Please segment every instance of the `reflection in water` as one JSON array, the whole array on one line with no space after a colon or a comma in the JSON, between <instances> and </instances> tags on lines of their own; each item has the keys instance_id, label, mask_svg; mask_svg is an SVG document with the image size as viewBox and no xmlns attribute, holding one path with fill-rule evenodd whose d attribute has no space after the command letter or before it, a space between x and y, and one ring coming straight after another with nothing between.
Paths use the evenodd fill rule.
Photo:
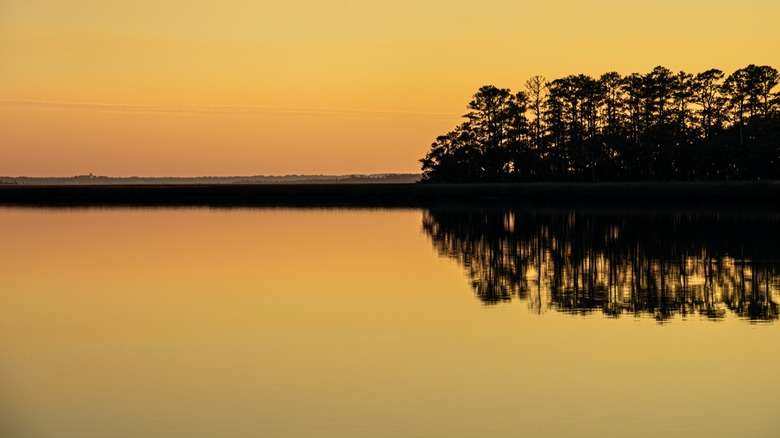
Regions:
<instances>
[{"instance_id":1,"label":"reflection in water","mask_svg":"<svg viewBox=\"0 0 780 438\"><path fill-rule=\"evenodd\" d=\"M770 321L778 318L780 251L776 244L780 239L780 219L767 215L746 215L692 212L646 213L595 211L461 210L434 209L423 212L423 228L440 254L454 259L467 270L473 290L486 305L517 299L526 300L533 311L540 312L550 308L565 312L586 313L599 309L606 315L617 316L622 314L651 315L661 322L677 315L699 314L711 318L723 318L729 310L741 317L754 321Z\"/></svg>"}]
</instances>

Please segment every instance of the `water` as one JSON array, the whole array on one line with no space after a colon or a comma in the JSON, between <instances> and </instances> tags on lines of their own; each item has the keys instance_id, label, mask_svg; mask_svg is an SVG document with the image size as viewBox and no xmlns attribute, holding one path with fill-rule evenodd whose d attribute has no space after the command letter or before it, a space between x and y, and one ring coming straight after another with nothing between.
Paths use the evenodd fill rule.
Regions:
<instances>
[{"instance_id":1,"label":"water","mask_svg":"<svg viewBox=\"0 0 780 438\"><path fill-rule=\"evenodd\" d=\"M154 209L0 209L2 300L0 308L0 437L48 437L463 436L779 436L780 361L778 215L744 212L457 209L436 210Z\"/></svg>"},{"instance_id":2,"label":"water","mask_svg":"<svg viewBox=\"0 0 780 438\"><path fill-rule=\"evenodd\" d=\"M523 298L537 313L552 308L563 312L588 313L601 310L602 314L616 317L626 313L650 315L662 322L677 316L701 315L714 319L724 319L729 311L753 322L770 322L778 318L778 296L780 276L780 217L763 213L705 212L602 210L445 210L425 211L423 220L424 228L439 252L457 261L466 269L477 296L487 305Z\"/></svg>"}]
</instances>

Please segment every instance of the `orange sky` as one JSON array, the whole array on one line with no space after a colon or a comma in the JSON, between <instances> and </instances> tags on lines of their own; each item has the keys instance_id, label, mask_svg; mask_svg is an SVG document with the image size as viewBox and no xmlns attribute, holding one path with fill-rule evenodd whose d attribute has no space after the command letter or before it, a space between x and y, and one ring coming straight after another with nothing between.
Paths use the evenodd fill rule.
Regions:
<instances>
[{"instance_id":1,"label":"orange sky","mask_svg":"<svg viewBox=\"0 0 780 438\"><path fill-rule=\"evenodd\" d=\"M479 86L489 83L519 91L527 77L538 74L550 79L574 73L646 72L658 64L695 73L715 66L729 73L750 63L780 66L779 2L772 0L729 2L718 0L687 0L646 2L553 0L544 2L448 0L420 1L281 1L225 0L208 4L178 0L108 2L97 0L8 1L0 5L0 175L61 176L88 173L116 176L252 175L257 174L414 172L433 139L456 125L469 99Z\"/></svg>"}]
</instances>

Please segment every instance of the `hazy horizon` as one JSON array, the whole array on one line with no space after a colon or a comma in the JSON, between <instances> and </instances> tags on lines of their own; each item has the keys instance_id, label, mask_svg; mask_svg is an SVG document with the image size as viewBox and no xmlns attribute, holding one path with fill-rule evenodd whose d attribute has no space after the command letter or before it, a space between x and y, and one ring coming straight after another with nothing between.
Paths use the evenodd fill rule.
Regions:
<instances>
[{"instance_id":1,"label":"hazy horizon","mask_svg":"<svg viewBox=\"0 0 780 438\"><path fill-rule=\"evenodd\" d=\"M284 174L263 174L241 175L236 174L208 175L143 175L137 174L115 175L107 175L91 173L84 173L69 175L53 175L49 176L31 175L0 175L0 178L77 178L81 177L104 178L142 178L146 179L165 178L179 178L183 179L194 178L274 178L297 177L366 177L399 176L420 175L420 172L390 172L368 173L328 174L321 173L317 174L296 173Z\"/></svg>"}]
</instances>

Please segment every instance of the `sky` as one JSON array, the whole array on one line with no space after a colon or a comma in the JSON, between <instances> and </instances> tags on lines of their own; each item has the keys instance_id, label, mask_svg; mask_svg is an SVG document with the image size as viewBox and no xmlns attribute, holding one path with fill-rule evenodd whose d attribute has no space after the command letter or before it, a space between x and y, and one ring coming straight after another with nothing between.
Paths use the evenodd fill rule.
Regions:
<instances>
[{"instance_id":1,"label":"sky","mask_svg":"<svg viewBox=\"0 0 780 438\"><path fill-rule=\"evenodd\" d=\"M558 0L541 1L403 0L384 1L242 0L196 2L180 0L0 0L0 176L66 176L90 173L112 176L281 175L294 174L419 173L419 161L436 137L456 127L472 94L485 83L520 91L527 78L538 74L552 80L569 74L644 73L658 65L694 73L717 67L728 73L752 63L780 68L780 3L775 0L678 0L674 1Z\"/></svg>"}]
</instances>

